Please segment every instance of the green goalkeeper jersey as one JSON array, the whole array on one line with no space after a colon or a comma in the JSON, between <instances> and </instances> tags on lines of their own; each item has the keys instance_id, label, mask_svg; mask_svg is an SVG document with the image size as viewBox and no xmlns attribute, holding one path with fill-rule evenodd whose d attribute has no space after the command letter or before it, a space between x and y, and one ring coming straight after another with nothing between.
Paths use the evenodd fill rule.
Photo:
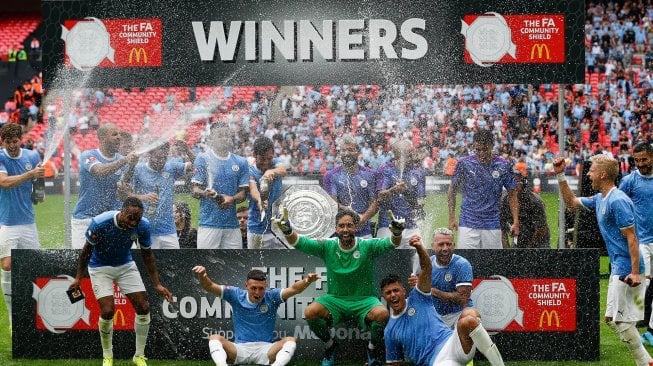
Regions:
<instances>
[{"instance_id":1,"label":"green goalkeeper jersey","mask_svg":"<svg viewBox=\"0 0 653 366\"><path fill-rule=\"evenodd\" d=\"M306 237L300 236L295 248L300 251L323 259L327 269L327 293L336 296L347 296L362 297L377 296L376 286L374 284L374 258L395 249L390 238L374 238L366 239L355 237L356 243L351 249L345 250L339 246L339 238L332 238L317 240Z\"/></svg>"}]
</instances>

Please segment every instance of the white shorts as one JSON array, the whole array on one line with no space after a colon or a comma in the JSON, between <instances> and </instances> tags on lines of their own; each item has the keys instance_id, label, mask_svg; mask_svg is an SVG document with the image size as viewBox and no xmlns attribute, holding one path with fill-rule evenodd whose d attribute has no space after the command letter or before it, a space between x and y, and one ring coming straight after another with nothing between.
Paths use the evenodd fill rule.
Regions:
<instances>
[{"instance_id":1,"label":"white shorts","mask_svg":"<svg viewBox=\"0 0 653 366\"><path fill-rule=\"evenodd\" d=\"M176 234L165 234L167 235L153 236L151 237L152 241L151 249L178 249L180 248L178 239Z\"/></svg>"},{"instance_id":2,"label":"white shorts","mask_svg":"<svg viewBox=\"0 0 653 366\"><path fill-rule=\"evenodd\" d=\"M221 229L201 226L198 228L197 239L197 249L242 249L242 242L241 233L239 228L231 229Z\"/></svg>"},{"instance_id":3,"label":"white shorts","mask_svg":"<svg viewBox=\"0 0 653 366\"><path fill-rule=\"evenodd\" d=\"M400 245L396 248L401 249L413 249L408 243L411 237L415 235L421 235L419 228L410 228L404 230L402 234L402 239ZM377 238L391 237L392 233L388 227L382 227L377 232ZM422 238L424 240L426 239Z\"/></svg>"},{"instance_id":4,"label":"white shorts","mask_svg":"<svg viewBox=\"0 0 653 366\"><path fill-rule=\"evenodd\" d=\"M459 227L457 249L502 249L501 233L501 229L492 230L476 229L465 227Z\"/></svg>"},{"instance_id":5,"label":"white shorts","mask_svg":"<svg viewBox=\"0 0 653 366\"><path fill-rule=\"evenodd\" d=\"M648 278L649 277L651 277L651 263L653 260L653 243L644 244L640 243L639 246L640 251L640 255L642 256L645 267L644 275ZM642 281L643 283L643 278Z\"/></svg>"},{"instance_id":6,"label":"white shorts","mask_svg":"<svg viewBox=\"0 0 653 366\"><path fill-rule=\"evenodd\" d=\"M94 294L97 299L109 296L114 297L114 280L123 295L139 292L145 292L145 288L142 279L134 261L117 267L109 266L105 266L93 268L88 268Z\"/></svg>"},{"instance_id":7,"label":"white shorts","mask_svg":"<svg viewBox=\"0 0 653 366\"><path fill-rule=\"evenodd\" d=\"M611 317L614 322L635 322L644 319L644 303L646 286L642 284L636 287L631 287L619 280L619 276L615 275L611 275L609 279L605 317Z\"/></svg>"},{"instance_id":8,"label":"white shorts","mask_svg":"<svg viewBox=\"0 0 653 366\"><path fill-rule=\"evenodd\" d=\"M260 234L248 233L247 238L247 249L286 249L290 247L285 241L285 238L281 238L277 239L272 233ZM286 245L282 244L279 240L283 240Z\"/></svg>"},{"instance_id":9,"label":"white shorts","mask_svg":"<svg viewBox=\"0 0 653 366\"><path fill-rule=\"evenodd\" d=\"M86 241L85 234L92 221L92 218L84 219L79 219L71 218L71 249L82 249Z\"/></svg>"},{"instance_id":10,"label":"white shorts","mask_svg":"<svg viewBox=\"0 0 653 366\"><path fill-rule=\"evenodd\" d=\"M476 351L476 346L472 346L472 348L467 355L464 351L456 328L453 333L445 343L434 360L433 366L464 366L473 359Z\"/></svg>"},{"instance_id":11,"label":"white shorts","mask_svg":"<svg viewBox=\"0 0 653 366\"><path fill-rule=\"evenodd\" d=\"M267 354L274 343L262 342L249 342L247 343L234 343L236 350L236 359L234 364L240 364L269 365L270 362Z\"/></svg>"},{"instance_id":12,"label":"white shorts","mask_svg":"<svg viewBox=\"0 0 653 366\"><path fill-rule=\"evenodd\" d=\"M462 309L461 311L447 314L443 315L440 315L441 318L446 325L453 329L454 329L462 313Z\"/></svg>"},{"instance_id":13,"label":"white shorts","mask_svg":"<svg viewBox=\"0 0 653 366\"><path fill-rule=\"evenodd\" d=\"M11 257L11 249L39 249L40 247L38 233L36 226L36 224L27 224L23 225L18 225L4 226L0 227L0 258Z\"/></svg>"}]
</instances>

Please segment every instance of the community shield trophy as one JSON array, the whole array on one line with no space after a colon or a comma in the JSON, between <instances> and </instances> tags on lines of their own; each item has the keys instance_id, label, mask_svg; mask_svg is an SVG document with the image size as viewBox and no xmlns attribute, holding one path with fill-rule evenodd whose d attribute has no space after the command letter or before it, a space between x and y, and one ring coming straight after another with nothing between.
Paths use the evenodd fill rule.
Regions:
<instances>
[{"instance_id":1,"label":"community shield trophy","mask_svg":"<svg viewBox=\"0 0 653 366\"><path fill-rule=\"evenodd\" d=\"M278 214L283 207L288 208L288 216L295 232L300 235L308 236L315 239L329 237L335 232L335 217L337 213L338 207L337 203L318 185L305 185L297 184L291 186L274 202L272 212ZM276 225L272 225L273 232L279 237L283 237L283 234Z\"/></svg>"}]
</instances>

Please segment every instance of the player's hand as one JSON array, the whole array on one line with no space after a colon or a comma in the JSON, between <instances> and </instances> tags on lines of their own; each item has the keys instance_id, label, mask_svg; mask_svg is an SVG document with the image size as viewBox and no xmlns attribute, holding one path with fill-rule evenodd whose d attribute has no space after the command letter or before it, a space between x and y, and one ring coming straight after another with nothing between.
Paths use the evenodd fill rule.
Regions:
<instances>
[{"instance_id":1,"label":"player's hand","mask_svg":"<svg viewBox=\"0 0 653 366\"><path fill-rule=\"evenodd\" d=\"M314 273L309 273L306 278L306 281L307 279L308 283L312 283L318 280L321 277L318 274Z\"/></svg>"},{"instance_id":2,"label":"player's hand","mask_svg":"<svg viewBox=\"0 0 653 366\"><path fill-rule=\"evenodd\" d=\"M224 194L220 194L217 196L222 198L218 201L218 207L223 210L227 209L231 207L235 204L235 200L233 196L231 196Z\"/></svg>"},{"instance_id":3,"label":"player's hand","mask_svg":"<svg viewBox=\"0 0 653 366\"><path fill-rule=\"evenodd\" d=\"M288 217L288 211L286 207L282 207L280 211L282 211L273 220L273 221L282 232L283 234L287 236L292 234L292 227L290 221Z\"/></svg>"},{"instance_id":4,"label":"player's hand","mask_svg":"<svg viewBox=\"0 0 653 366\"><path fill-rule=\"evenodd\" d=\"M641 283L641 278L639 274L635 274L631 273L627 275L623 281L631 287L636 287L640 285Z\"/></svg>"},{"instance_id":5,"label":"player's hand","mask_svg":"<svg viewBox=\"0 0 653 366\"><path fill-rule=\"evenodd\" d=\"M423 245L421 239L422 238L418 235L414 235L410 237L408 242L409 246L417 248L418 247Z\"/></svg>"},{"instance_id":6,"label":"player's hand","mask_svg":"<svg viewBox=\"0 0 653 366\"><path fill-rule=\"evenodd\" d=\"M510 227L510 232L511 236L516 237L520 236L519 235L519 224L517 224L513 223Z\"/></svg>"},{"instance_id":7,"label":"player's hand","mask_svg":"<svg viewBox=\"0 0 653 366\"><path fill-rule=\"evenodd\" d=\"M45 171L45 169L42 163L40 163L31 171L32 175L32 178L40 178L44 177Z\"/></svg>"},{"instance_id":8,"label":"player's hand","mask_svg":"<svg viewBox=\"0 0 653 366\"><path fill-rule=\"evenodd\" d=\"M159 197L157 193L153 192L150 192L142 196L142 201L144 201L148 203L158 205Z\"/></svg>"},{"instance_id":9,"label":"player's hand","mask_svg":"<svg viewBox=\"0 0 653 366\"><path fill-rule=\"evenodd\" d=\"M407 186L405 181L402 179L398 179L400 180L397 180L393 189L395 192L402 193L406 191L407 190Z\"/></svg>"},{"instance_id":10,"label":"player's hand","mask_svg":"<svg viewBox=\"0 0 653 366\"><path fill-rule=\"evenodd\" d=\"M553 163L554 173L557 174L564 173L564 171L566 163L564 158L562 157L558 157L554 159Z\"/></svg>"},{"instance_id":11,"label":"player's hand","mask_svg":"<svg viewBox=\"0 0 653 366\"><path fill-rule=\"evenodd\" d=\"M163 285L159 284L159 285L155 287L156 291L170 303L172 303L174 302L172 293L165 287Z\"/></svg>"},{"instance_id":12,"label":"player's hand","mask_svg":"<svg viewBox=\"0 0 653 366\"><path fill-rule=\"evenodd\" d=\"M207 198L217 199L218 193L212 188L206 188L204 191L204 196Z\"/></svg>"},{"instance_id":13,"label":"player's hand","mask_svg":"<svg viewBox=\"0 0 653 366\"><path fill-rule=\"evenodd\" d=\"M69 289L74 289L78 290L80 287L80 283L81 281L77 279L74 279L72 283L70 284Z\"/></svg>"},{"instance_id":14,"label":"player's hand","mask_svg":"<svg viewBox=\"0 0 653 366\"><path fill-rule=\"evenodd\" d=\"M410 273L412 274L408 277L408 284L410 288L414 288L417 285L418 281L418 276L414 274Z\"/></svg>"},{"instance_id":15,"label":"player's hand","mask_svg":"<svg viewBox=\"0 0 653 366\"><path fill-rule=\"evenodd\" d=\"M130 152L125 158L128 164L132 166L136 165L138 163L139 157L137 153L135 152Z\"/></svg>"},{"instance_id":16,"label":"player's hand","mask_svg":"<svg viewBox=\"0 0 653 366\"><path fill-rule=\"evenodd\" d=\"M200 265L199 265L192 267L192 271L201 279L203 277L208 277L205 267Z\"/></svg>"},{"instance_id":17,"label":"player's hand","mask_svg":"<svg viewBox=\"0 0 653 366\"><path fill-rule=\"evenodd\" d=\"M390 220L389 228L393 235L397 237L401 236L405 227L405 218L399 218L395 217L392 211L393 210L388 210L387 215Z\"/></svg>"}]
</instances>

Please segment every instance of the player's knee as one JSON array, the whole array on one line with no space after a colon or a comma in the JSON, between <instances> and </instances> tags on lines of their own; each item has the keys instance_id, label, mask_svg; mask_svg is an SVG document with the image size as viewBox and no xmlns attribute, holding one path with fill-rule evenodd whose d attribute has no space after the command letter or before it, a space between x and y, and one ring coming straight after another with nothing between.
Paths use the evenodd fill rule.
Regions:
<instances>
[{"instance_id":1,"label":"player's knee","mask_svg":"<svg viewBox=\"0 0 653 366\"><path fill-rule=\"evenodd\" d=\"M225 337L217 334L211 334L208 339L210 340L208 341L214 340L218 341L222 344L226 339Z\"/></svg>"},{"instance_id":2,"label":"player's knee","mask_svg":"<svg viewBox=\"0 0 653 366\"><path fill-rule=\"evenodd\" d=\"M285 337L281 340L285 343L290 342L295 342L296 344L296 340L297 341L295 337L292 337L288 336L290 337Z\"/></svg>"},{"instance_id":3,"label":"player's knee","mask_svg":"<svg viewBox=\"0 0 653 366\"><path fill-rule=\"evenodd\" d=\"M100 315L102 319L109 320L113 319L114 315L114 311L113 307L109 308L105 308L107 309L102 308L100 309L101 315Z\"/></svg>"},{"instance_id":4,"label":"player's knee","mask_svg":"<svg viewBox=\"0 0 653 366\"><path fill-rule=\"evenodd\" d=\"M481 316L478 310L472 307L465 307L461 313L461 318L466 316L470 316L478 318Z\"/></svg>"},{"instance_id":5,"label":"player's knee","mask_svg":"<svg viewBox=\"0 0 653 366\"><path fill-rule=\"evenodd\" d=\"M145 301L140 302L133 304L136 314L141 315L145 315L149 313L150 311L150 307L149 302L145 300Z\"/></svg>"},{"instance_id":6,"label":"player's knee","mask_svg":"<svg viewBox=\"0 0 653 366\"><path fill-rule=\"evenodd\" d=\"M481 324L480 321L480 317L469 314L468 315L462 314L461 315L457 324L458 329L465 330L468 332L470 332L476 328Z\"/></svg>"},{"instance_id":7,"label":"player's knee","mask_svg":"<svg viewBox=\"0 0 653 366\"><path fill-rule=\"evenodd\" d=\"M634 325L634 323L630 322L609 322L608 325L619 335L620 339L623 343L629 344L632 342L640 342L639 335Z\"/></svg>"}]
</instances>

